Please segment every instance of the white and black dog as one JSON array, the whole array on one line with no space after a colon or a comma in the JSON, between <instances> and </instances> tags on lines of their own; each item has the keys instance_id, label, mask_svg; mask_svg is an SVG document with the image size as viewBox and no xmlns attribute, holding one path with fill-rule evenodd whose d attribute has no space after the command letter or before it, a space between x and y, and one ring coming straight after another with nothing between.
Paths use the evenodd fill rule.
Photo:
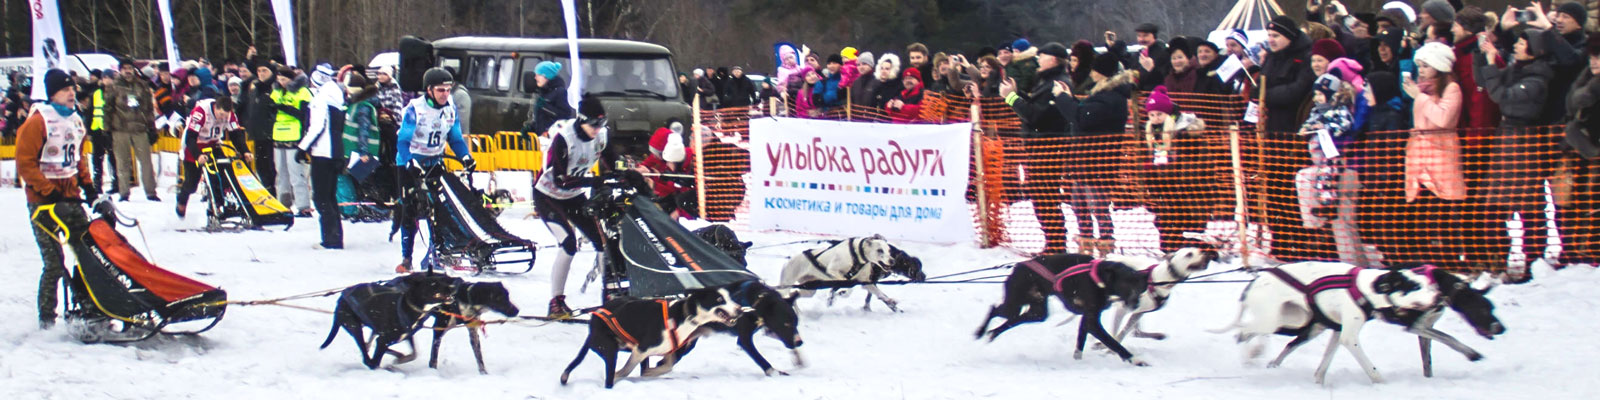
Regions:
<instances>
[{"instance_id":1,"label":"white and black dog","mask_svg":"<svg viewBox=\"0 0 1600 400\"><path fill-rule=\"evenodd\" d=\"M1216 332L1220 333L1237 329L1240 343L1274 334L1297 336L1267 367L1276 367L1293 350L1326 330L1334 331L1319 367L1315 373L1315 382L1323 383L1333 355L1340 345L1350 352L1373 382L1379 383L1383 380L1360 346L1359 333L1366 322L1381 310L1391 308L1420 311L1434 309L1439 303L1439 290L1429 279L1409 270L1366 269L1339 262L1298 262L1260 270L1268 276L1260 276L1247 286L1242 295L1240 312L1230 325ZM1251 352L1252 357L1260 352L1258 344Z\"/></svg>"},{"instance_id":2,"label":"white and black dog","mask_svg":"<svg viewBox=\"0 0 1600 400\"><path fill-rule=\"evenodd\" d=\"M870 300L874 295L892 310L898 312L897 301L885 295L875 283L891 274L900 274L914 281L924 280L920 261L901 252L902 256L897 258L893 246L880 235L837 241L825 248L807 250L789 260L782 271L780 285L790 289L784 289L786 298L792 301L798 297L811 297L817 290L794 287L814 282L859 283L869 294L863 309L870 309ZM848 296L848 288L832 290L827 303L831 306L836 297Z\"/></svg>"},{"instance_id":3,"label":"white and black dog","mask_svg":"<svg viewBox=\"0 0 1600 400\"><path fill-rule=\"evenodd\" d=\"M1148 290L1143 294L1135 306L1125 304L1121 307L1116 307L1112 325L1115 330L1114 337L1118 342L1124 341L1127 335L1131 333L1136 337L1165 340L1166 334L1142 331L1138 325L1143 315L1163 308L1177 284L1184 282L1193 274L1207 269L1210 263L1218 259L1217 251L1188 247L1176 250L1158 260L1148 257L1113 254L1106 255L1105 259L1136 267L1145 266L1142 271L1147 277L1149 284ZM1075 317L1064 321L1059 325L1064 325L1072 321ZM1123 317L1127 317L1125 325Z\"/></svg>"},{"instance_id":4,"label":"white and black dog","mask_svg":"<svg viewBox=\"0 0 1600 400\"><path fill-rule=\"evenodd\" d=\"M467 282L463 281L456 284L451 296L452 301L441 306L434 313L433 335L429 363L429 368L437 368L438 356L442 338L451 326L462 323L468 323L490 311L509 317L516 317L520 310L510 301L508 292L500 282ZM482 355L480 337L478 330L469 325L468 329L470 342L480 374L487 374Z\"/></svg>"},{"instance_id":5,"label":"white and black dog","mask_svg":"<svg viewBox=\"0 0 1600 400\"><path fill-rule=\"evenodd\" d=\"M658 376L671 370L676 361L676 355L685 341L693 337L703 324L714 323L733 325L742 310L732 299L727 289L693 291L685 298L674 300L646 300L619 298L608 302L600 309L593 312L589 324L589 335L579 353L563 372L560 381L564 386L568 381L570 374L583 360L589 351L595 352L605 363L605 387L610 388L622 378L627 376L649 356L663 356L663 361L655 368L645 368L643 374L648 377ZM619 370L615 369L617 353L624 349L630 351L630 357Z\"/></svg>"},{"instance_id":6,"label":"white and black dog","mask_svg":"<svg viewBox=\"0 0 1600 400\"><path fill-rule=\"evenodd\" d=\"M799 317L793 306L774 289L756 280L749 280L729 286L730 296L745 310L733 326L725 326L718 324L709 324L704 326L698 336L711 332L722 332L736 335L738 344L763 371L767 376L788 374L773 367L760 353L754 345L755 334L760 330L765 330L768 335L777 339L793 353L796 367L802 367L804 363L799 350L803 340L798 330ZM696 340L691 339L677 353L678 360L682 360L695 346Z\"/></svg>"},{"instance_id":7,"label":"white and black dog","mask_svg":"<svg viewBox=\"0 0 1600 400\"><path fill-rule=\"evenodd\" d=\"M975 335L980 339L987 335L991 341L1003 332L1021 324L1043 321L1048 315L1048 301L1051 296L1058 297L1068 311L1084 316L1080 321L1074 358L1081 359L1086 337L1090 334L1127 362L1141 366L1148 365L1133 355L1106 331L1101 321L1101 313L1114 302L1122 301L1130 307L1137 308L1149 284L1148 276L1123 263L1096 259L1089 255L1065 254L1041 256L1016 264L1004 283L1004 300L992 308ZM996 316L1007 320L993 330L988 329L989 324Z\"/></svg>"}]
</instances>

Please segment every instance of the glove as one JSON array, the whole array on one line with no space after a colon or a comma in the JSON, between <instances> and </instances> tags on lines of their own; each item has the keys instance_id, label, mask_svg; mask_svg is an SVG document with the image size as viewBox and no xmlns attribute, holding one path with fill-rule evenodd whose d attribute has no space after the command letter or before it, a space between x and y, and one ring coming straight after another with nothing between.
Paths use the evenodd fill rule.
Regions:
<instances>
[{"instance_id":1,"label":"glove","mask_svg":"<svg viewBox=\"0 0 1600 400\"><path fill-rule=\"evenodd\" d=\"M297 150L295 157L296 162L303 164L310 164L310 157L308 153L304 150Z\"/></svg>"},{"instance_id":2,"label":"glove","mask_svg":"<svg viewBox=\"0 0 1600 400\"><path fill-rule=\"evenodd\" d=\"M462 166L465 170L470 172L475 171L476 167L475 161L472 157L468 156L461 159Z\"/></svg>"},{"instance_id":3,"label":"glove","mask_svg":"<svg viewBox=\"0 0 1600 400\"><path fill-rule=\"evenodd\" d=\"M53 190L49 193L44 195L44 200L43 204L51 204L58 203L63 201L63 194L61 190Z\"/></svg>"},{"instance_id":4,"label":"glove","mask_svg":"<svg viewBox=\"0 0 1600 400\"><path fill-rule=\"evenodd\" d=\"M92 184L82 184L79 186L82 191L84 201L89 204L94 204L98 199L101 193L98 187Z\"/></svg>"}]
</instances>

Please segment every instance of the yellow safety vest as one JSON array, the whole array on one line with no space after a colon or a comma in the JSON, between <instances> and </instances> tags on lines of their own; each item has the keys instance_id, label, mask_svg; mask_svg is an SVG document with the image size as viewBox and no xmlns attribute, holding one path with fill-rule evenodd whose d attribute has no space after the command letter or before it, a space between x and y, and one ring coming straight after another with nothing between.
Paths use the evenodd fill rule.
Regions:
<instances>
[{"instance_id":1,"label":"yellow safety vest","mask_svg":"<svg viewBox=\"0 0 1600 400\"><path fill-rule=\"evenodd\" d=\"M302 121L287 113L280 111L276 115L272 139L278 142L298 142L302 135ZM276 88L271 94L271 98L274 103L295 108L301 108L301 103L307 103L313 98L306 88L301 88L295 91L291 92Z\"/></svg>"},{"instance_id":2,"label":"yellow safety vest","mask_svg":"<svg viewBox=\"0 0 1600 400\"><path fill-rule=\"evenodd\" d=\"M104 108L104 89L98 89L93 93L92 104L92 119L90 127L91 130L99 131L103 130Z\"/></svg>"}]
</instances>

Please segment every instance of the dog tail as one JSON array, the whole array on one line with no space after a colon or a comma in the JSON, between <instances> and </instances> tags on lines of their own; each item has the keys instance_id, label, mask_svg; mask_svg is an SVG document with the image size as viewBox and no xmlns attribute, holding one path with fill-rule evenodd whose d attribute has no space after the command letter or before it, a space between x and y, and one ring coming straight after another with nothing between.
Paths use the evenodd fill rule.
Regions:
<instances>
[{"instance_id":1,"label":"dog tail","mask_svg":"<svg viewBox=\"0 0 1600 400\"><path fill-rule=\"evenodd\" d=\"M338 314L336 310L333 323L330 332L324 342L320 345L319 350L324 349L330 345L333 341L337 335L338 331L340 327L340 320Z\"/></svg>"}]
</instances>

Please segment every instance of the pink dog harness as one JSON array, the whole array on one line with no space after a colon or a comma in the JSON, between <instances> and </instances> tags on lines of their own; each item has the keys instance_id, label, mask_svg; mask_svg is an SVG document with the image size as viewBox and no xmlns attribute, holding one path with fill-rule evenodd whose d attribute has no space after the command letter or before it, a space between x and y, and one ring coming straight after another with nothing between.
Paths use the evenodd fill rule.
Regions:
<instances>
[{"instance_id":1,"label":"pink dog harness","mask_svg":"<svg viewBox=\"0 0 1600 400\"><path fill-rule=\"evenodd\" d=\"M1035 260L1027 260L1020 264L1029 268L1034 272L1047 279L1053 283L1053 289L1058 293L1062 292L1062 285L1065 279L1079 274L1088 273L1095 284L1101 288L1105 287L1104 281L1098 276L1098 266L1101 260L1095 260L1088 263L1080 264L1070 267L1058 273L1053 272Z\"/></svg>"}]
</instances>

